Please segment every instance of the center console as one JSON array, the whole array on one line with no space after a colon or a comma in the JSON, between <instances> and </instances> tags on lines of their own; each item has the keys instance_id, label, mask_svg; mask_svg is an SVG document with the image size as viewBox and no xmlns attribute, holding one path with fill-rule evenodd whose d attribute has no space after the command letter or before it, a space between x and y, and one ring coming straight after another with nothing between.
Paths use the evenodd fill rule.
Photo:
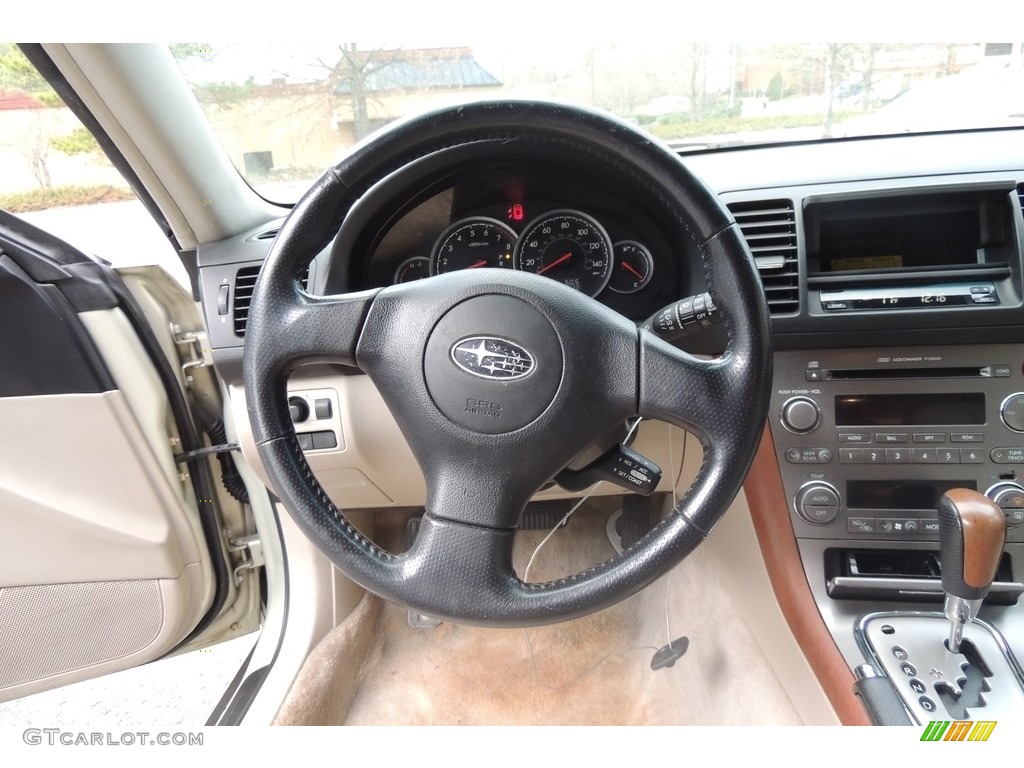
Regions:
<instances>
[{"instance_id":1,"label":"center console","mask_svg":"<svg viewBox=\"0 0 1024 768\"><path fill-rule=\"evenodd\" d=\"M804 197L800 216L803 310L788 326L820 341L809 345L779 336L769 421L790 518L812 597L851 670L867 664L872 673L888 678L911 719L921 723L934 719L990 719L1024 714L1024 677L1017 659L1024 658L1024 364L1024 346L984 331L994 312L1013 313L1021 308L1021 219L1011 186L992 184L968 188ZM977 621L969 622L963 653L951 653L944 644L949 622L942 613L945 598L939 512L941 501L952 488L975 491L988 498L1007 529ZM949 343L935 343L937 329L949 328Z\"/></svg>"}]
</instances>

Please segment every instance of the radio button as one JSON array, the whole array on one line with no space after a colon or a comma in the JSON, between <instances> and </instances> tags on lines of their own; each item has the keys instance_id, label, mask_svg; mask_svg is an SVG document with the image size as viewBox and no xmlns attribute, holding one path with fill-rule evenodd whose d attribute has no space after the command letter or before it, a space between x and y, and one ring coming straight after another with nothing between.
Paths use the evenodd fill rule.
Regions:
<instances>
[{"instance_id":1,"label":"radio button","mask_svg":"<svg viewBox=\"0 0 1024 768\"><path fill-rule=\"evenodd\" d=\"M842 463L855 464L864 463L864 449L858 448L839 448L839 462Z\"/></svg>"},{"instance_id":2,"label":"radio button","mask_svg":"<svg viewBox=\"0 0 1024 768\"><path fill-rule=\"evenodd\" d=\"M1000 409L1000 415L1005 425L1010 429L1017 432L1024 432L1024 393L1015 393L1006 398L1002 403Z\"/></svg>"},{"instance_id":3,"label":"radio button","mask_svg":"<svg viewBox=\"0 0 1024 768\"><path fill-rule=\"evenodd\" d=\"M994 448L990 453L991 460L998 464L1017 464L1024 463L1024 447L1009 447L1005 448Z\"/></svg>"},{"instance_id":4,"label":"radio button","mask_svg":"<svg viewBox=\"0 0 1024 768\"><path fill-rule=\"evenodd\" d=\"M937 457L937 449L931 448L913 448L911 451L911 462L917 464L936 463Z\"/></svg>"},{"instance_id":5,"label":"radio button","mask_svg":"<svg viewBox=\"0 0 1024 768\"><path fill-rule=\"evenodd\" d=\"M881 449L863 449L863 459L862 463L873 464L882 464L886 463L886 459L884 451Z\"/></svg>"},{"instance_id":6,"label":"radio button","mask_svg":"<svg viewBox=\"0 0 1024 768\"><path fill-rule=\"evenodd\" d=\"M980 464L984 463L984 452L979 448L959 448L960 458L960 463L965 464Z\"/></svg>"},{"instance_id":7,"label":"radio button","mask_svg":"<svg viewBox=\"0 0 1024 768\"><path fill-rule=\"evenodd\" d=\"M955 443L980 442L984 441L984 433L952 433L950 436L950 440Z\"/></svg>"},{"instance_id":8,"label":"radio button","mask_svg":"<svg viewBox=\"0 0 1024 768\"><path fill-rule=\"evenodd\" d=\"M851 444L871 443L871 435L867 433L841 433L838 437L840 443Z\"/></svg>"},{"instance_id":9,"label":"radio button","mask_svg":"<svg viewBox=\"0 0 1024 768\"><path fill-rule=\"evenodd\" d=\"M805 397L793 397L783 405L780 416L783 426L792 432L801 434L811 432L818 426L820 418L820 410L815 402Z\"/></svg>"},{"instance_id":10,"label":"radio button","mask_svg":"<svg viewBox=\"0 0 1024 768\"><path fill-rule=\"evenodd\" d=\"M785 457L787 461L792 464L818 464L831 463L833 456L832 450L825 448L790 448L785 451Z\"/></svg>"},{"instance_id":11,"label":"radio button","mask_svg":"<svg viewBox=\"0 0 1024 768\"><path fill-rule=\"evenodd\" d=\"M908 442L908 433L875 433L875 439L877 442L891 444L904 443Z\"/></svg>"},{"instance_id":12,"label":"radio button","mask_svg":"<svg viewBox=\"0 0 1024 768\"><path fill-rule=\"evenodd\" d=\"M945 433L913 433L913 443L946 443L946 437Z\"/></svg>"},{"instance_id":13,"label":"radio button","mask_svg":"<svg viewBox=\"0 0 1024 768\"><path fill-rule=\"evenodd\" d=\"M956 464L960 464L960 456L957 449L941 448L936 450L937 463Z\"/></svg>"},{"instance_id":14,"label":"radio button","mask_svg":"<svg viewBox=\"0 0 1024 768\"><path fill-rule=\"evenodd\" d=\"M994 365L993 368L993 376L999 378L1005 378L1011 376L1011 367L1008 365Z\"/></svg>"},{"instance_id":15,"label":"radio button","mask_svg":"<svg viewBox=\"0 0 1024 768\"><path fill-rule=\"evenodd\" d=\"M910 450L905 448L885 448L885 463L890 464L907 464L911 463L911 457Z\"/></svg>"},{"instance_id":16,"label":"radio button","mask_svg":"<svg viewBox=\"0 0 1024 768\"><path fill-rule=\"evenodd\" d=\"M824 371L817 369L807 369L805 372L805 377L806 381L811 382L816 382L824 380Z\"/></svg>"}]
</instances>

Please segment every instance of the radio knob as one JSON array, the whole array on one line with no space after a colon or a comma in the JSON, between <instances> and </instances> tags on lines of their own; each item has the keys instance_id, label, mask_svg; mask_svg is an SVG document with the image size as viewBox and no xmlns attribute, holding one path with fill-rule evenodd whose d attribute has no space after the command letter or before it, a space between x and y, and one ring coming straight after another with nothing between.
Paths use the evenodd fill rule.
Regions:
<instances>
[{"instance_id":1,"label":"radio knob","mask_svg":"<svg viewBox=\"0 0 1024 768\"><path fill-rule=\"evenodd\" d=\"M785 402L781 411L781 420L784 427L793 433L804 434L811 432L818 426L821 414L818 405L811 399L804 397L794 397Z\"/></svg>"},{"instance_id":2,"label":"radio knob","mask_svg":"<svg viewBox=\"0 0 1024 768\"><path fill-rule=\"evenodd\" d=\"M796 510L800 517L810 523L817 525L824 525L833 521L838 514L841 504L838 490L831 484L819 481L806 484L799 489L795 500Z\"/></svg>"},{"instance_id":3,"label":"radio knob","mask_svg":"<svg viewBox=\"0 0 1024 768\"><path fill-rule=\"evenodd\" d=\"M1006 517L1007 525L1012 528L1024 522L1024 487L1017 483L1003 482L995 485L988 489L986 496L1002 509Z\"/></svg>"},{"instance_id":4,"label":"radio knob","mask_svg":"<svg viewBox=\"0 0 1024 768\"><path fill-rule=\"evenodd\" d=\"M1000 409L1000 415L1005 425L1010 429L1017 432L1024 432L1024 393L1014 393L1006 398L1002 403Z\"/></svg>"}]
</instances>

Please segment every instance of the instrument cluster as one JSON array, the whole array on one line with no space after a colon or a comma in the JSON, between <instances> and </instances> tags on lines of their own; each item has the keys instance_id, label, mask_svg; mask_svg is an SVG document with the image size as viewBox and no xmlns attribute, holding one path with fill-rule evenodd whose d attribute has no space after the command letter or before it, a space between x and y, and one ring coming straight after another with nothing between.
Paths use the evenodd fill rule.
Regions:
<instances>
[{"instance_id":1,"label":"instrument cluster","mask_svg":"<svg viewBox=\"0 0 1024 768\"><path fill-rule=\"evenodd\" d=\"M622 240L614 242L598 220L583 211L572 209L558 209L546 212L527 223L520 233L504 222L487 216L472 216L456 220L439 235L428 256L413 256L402 261L395 270L393 283L401 283L460 270L485 267L517 269L547 276L594 297L606 289L622 294L636 293L650 283L656 267L648 246L634 240Z\"/></svg>"},{"instance_id":2,"label":"instrument cluster","mask_svg":"<svg viewBox=\"0 0 1024 768\"><path fill-rule=\"evenodd\" d=\"M671 302L704 289L702 260L684 228L638 190L612 184L613 175L578 171L556 172L551 164L496 163L453 174L433 183L409 184L397 190L381 188L380 199L365 207L377 212L368 217L352 241L336 247L331 290L338 291L380 287L441 276L460 270L486 268L528 271L562 283L597 300L633 320L643 321ZM340 258L344 253L353 254L346 262Z\"/></svg>"}]
</instances>

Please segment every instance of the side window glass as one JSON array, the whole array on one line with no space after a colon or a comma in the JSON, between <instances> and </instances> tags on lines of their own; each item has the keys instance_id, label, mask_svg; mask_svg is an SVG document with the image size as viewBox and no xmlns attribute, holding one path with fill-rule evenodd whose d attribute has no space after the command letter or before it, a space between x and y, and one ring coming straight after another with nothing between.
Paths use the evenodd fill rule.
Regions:
<instances>
[{"instance_id":1,"label":"side window glass","mask_svg":"<svg viewBox=\"0 0 1024 768\"><path fill-rule=\"evenodd\" d=\"M187 287L187 277L174 249L116 168L111 163L94 138L15 44L0 42L0 207L63 239L87 253L104 258L118 268L158 263Z\"/></svg>"}]
</instances>

